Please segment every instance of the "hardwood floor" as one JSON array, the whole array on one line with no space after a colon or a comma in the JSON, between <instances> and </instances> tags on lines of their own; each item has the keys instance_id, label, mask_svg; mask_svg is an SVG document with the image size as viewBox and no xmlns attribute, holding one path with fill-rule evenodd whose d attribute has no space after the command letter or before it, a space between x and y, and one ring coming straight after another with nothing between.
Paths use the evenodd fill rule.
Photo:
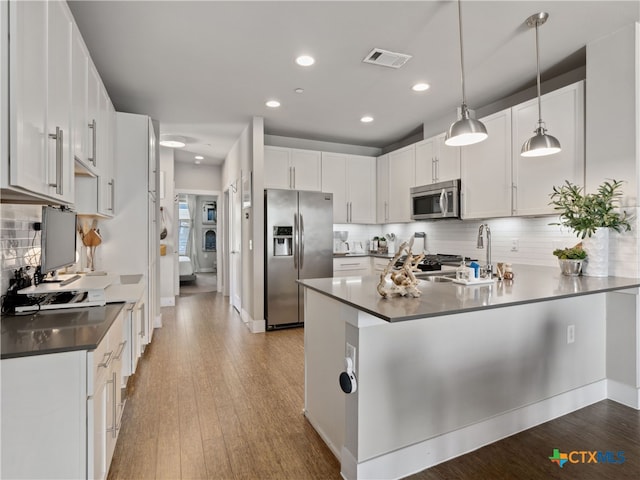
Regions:
<instances>
[{"instance_id":1,"label":"hardwood floor","mask_svg":"<svg viewBox=\"0 0 640 480\"><path fill-rule=\"evenodd\" d=\"M168 479L323 479L341 479L339 463L301 413L304 402L303 328L256 334L251 334L220 293L208 293L179 297L175 308L163 308L163 328L155 330L152 343L143 356L136 375L130 380L122 427L109 474L109 480ZM640 475L640 412L610 401L604 401L408 477L412 480L469 479L637 479ZM625 462L621 464L565 464L562 469L548 459L556 447L564 454L573 451L624 451Z\"/></svg>"}]
</instances>

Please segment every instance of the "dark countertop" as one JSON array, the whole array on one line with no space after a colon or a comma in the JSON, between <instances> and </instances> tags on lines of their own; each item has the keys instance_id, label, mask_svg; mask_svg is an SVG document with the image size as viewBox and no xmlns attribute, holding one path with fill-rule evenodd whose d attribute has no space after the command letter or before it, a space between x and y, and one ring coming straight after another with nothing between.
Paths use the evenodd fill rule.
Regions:
<instances>
[{"instance_id":1,"label":"dark countertop","mask_svg":"<svg viewBox=\"0 0 640 480\"><path fill-rule=\"evenodd\" d=\"M1 323L1 350L0 358L5 359L80 350L92 350L96 348L124 307L125 303L114 303L104 306L100 306L54 310L48 310L28 315L10 316L3 316Z\"/></svg>"},{"instance_id":2,"label":"dark countertop","mask_svg":"<svg viewBox=\"0 0 640 480\"><path fill-rule=\"evenodd\" d=\"M582 276L578 277L562 276L558 267L548 267L524 265L513 265L514 279L510 281L495 282L488 285L461 285L450 282L434 283L422 280L419 285L422 295L418 297L396 297L384 299L375 291L380 276L346 277L300 280L299 283L322 294L387 321L393 322L467 312L484 309L517 305L596 293L640 287L640 278L607 277L603 278Z\"/></svg>"}]
</instances>

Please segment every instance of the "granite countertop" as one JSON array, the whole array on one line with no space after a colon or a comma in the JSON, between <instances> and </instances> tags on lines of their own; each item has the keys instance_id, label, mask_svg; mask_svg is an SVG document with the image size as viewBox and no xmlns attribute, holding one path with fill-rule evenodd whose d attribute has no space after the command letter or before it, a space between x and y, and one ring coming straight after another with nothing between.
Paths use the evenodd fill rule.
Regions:
<instances>
[{"instance_id":1,"label":"granite countertop","mask_svg":"<svg viewBox=\"0 0 640 480\"><path fill-rule=\"evenodd\" d=\"M2 316L1 333L1 353L0 358L4 359L79 350L92 350L96 348L124 307L125 303L114 303L101 307L100 306L43 311L27 315L9 316Z\"/></svg>"},{"instance_id":2,"label":"granite countertop","mask_svg":"<svg viewBox=\"0 0 640 480\"><path fill-rule=\"evenodd\" d=\"M380 276L348 277L311 279L298 281L304 286L339 301L387 321L394 322L466 312L477 310L524 304L582 295L640 287L640 278L607 277L603 278L582 276L578 277L562 276L558 268L526 265L514 265L514 280L497 282L492 284L464 286L451 282L434 283L421 280L419 287L422 293L421 297L394 297L386 300L375 291Z\"/></svg>"}]
</instances>

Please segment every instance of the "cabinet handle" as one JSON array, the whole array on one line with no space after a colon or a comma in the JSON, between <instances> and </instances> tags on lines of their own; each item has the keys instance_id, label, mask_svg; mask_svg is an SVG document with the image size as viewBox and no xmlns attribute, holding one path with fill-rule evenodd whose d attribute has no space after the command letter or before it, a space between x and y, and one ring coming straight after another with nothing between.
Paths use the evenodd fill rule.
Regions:
<instances>
[{"instance_id":1,"label":"cabinet handle","mask_svg":"<svg viewBox=\"0 0 640 480\"><path fill-rule=\"evenodd\" d=\"M115 356L115 360L120 360L127 342L126 340L119 344L119 348L118 352Z\"/></svg>"},{"instance_id":2,"label":"cabinet handle","mask_svg":"<svg viewBox=\"0 0 640 480\"><path fill-rule=\"evenodd\" d=\"M111 362L113 354L113 351L109 351L111 352L104 353L102 362L98 364L98 367L101 367L108 368ZM106 361L105 359L106 356Z\"/></svg>"},{"instance_id":3,"label":"cabinet handle","mask_svg":"<svg viewBox=\"0 0 640 480\"><path fill-rule=\"evenodd\" d=\"M512 188L512 213L514 216L517 212L517 185L513 183Z\"/></svg>"},{"instance_id":4,"label":"cabinet handle","mask_svg":"<svg viewBox=\"0 0 640 480\"><path fill-rule=\"evenodd\" d=\"M434 183L437 181L436 166L435 167L436 162L436 158L434 157L432 157L432 183Z\"/></svg>"},{"instance_id":5,"label":"cabinet handle","mask_svg":"<svg viewBox=\"0 0 640 480\"><path fill-rule=\"evenodd\" d=\"M114 210L115 200L115 180L113 177L109 183L111 191L110 202L110 207L107 209L113 212Z\"/></svg>"},{"instance_id":6,"label":"cabinet handle","mask_svg":"<svg viewBox=\"0 0 640 480\"><path fill-rule=\"evenodd\" d=\"M56 188L56 194L62 195L63 191L62 186L62 172L63 164L62 166L63 156L63 131L60 127L56 126L56 134L49 134L49 138L55 140L56 144L56 148L55 159L56 166L55 179L56 177L55 183L49 183L49 186Z\"/></svg>"},{"instance_id":7,"label":"cabinet handle","mask_svg":"<svg viewBox=\"0 0 640 480\"><path fill-rule=\"evenodd\" d=\"M296 166L292 167L293 175L293 179L292 188L296 188Z\"/></svg>"},{"instance_id":8,"label":"cabinet handle","mask_svg":"<svg viewBox=\"0 0 640 480\"><path fill-rule=\"evenodd\" d=\"M115 400L116 398L116 390L117 386L116 377L117 373L114 371L112 374L111 379L105 383L112 385L112 426L107 428L106 427L106 432L112 433L112 437L115 438L117 437L117 429L116 425L117 421L117 409L118 405Z\"/></svg>"},{"instance_id":9,"label":"cabinet handle","mask_svg":"<svg viewBox=\"0 0 640 480\"><path fill-rule=\"evenodd\" d=\"M292 189L293 189L292 172L292 167L289 167L289 188Z\"/></svg>"},{"instance_id":10,"label":"cabinet handle","mask_svg":"<svg viewBox=\"0 0 640 480\"><path fill-rule=\"evenodd\" d=\"M439 158L437 157L435 157L435 175L436 181L439 181Z\"/></svg>"},{"instance_id":11,"label":"cabinet handle","mask_svg":"<svg viewBox=\"0 0 640 480\"><path fill-rule=\"evenodd\" d=\"M91 123L88 124L89 129L93 130L92 131L92 155L88 160L93 164L95 168L96 164L96 121L94 118Z\"/></svg>"},{"instance_id":12,"label":"cabinet handle","mask_svg":"<svg viewBox=\"0 0 640 480\"><path fill-rule=\"evenodd\" d=\"M387 201L385 201L384 206L385 210L384 213L385 221L388 221L389 217L389 206Z\"/></svg>"}]
</instances>

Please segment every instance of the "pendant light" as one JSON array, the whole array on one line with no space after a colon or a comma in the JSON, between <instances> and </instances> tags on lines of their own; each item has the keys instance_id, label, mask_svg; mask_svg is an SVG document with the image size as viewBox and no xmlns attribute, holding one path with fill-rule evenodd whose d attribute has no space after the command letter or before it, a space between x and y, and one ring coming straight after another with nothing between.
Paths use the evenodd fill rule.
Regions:
<instances>
[{"instance_id":1,"label":"pendant light","mask_svg":"<svg viewBox=\"0 0 640 480\"><path fill-rule=\"evenodd\" d=\"M539 52L538 29L547 21L549 14L544 12L532 15L528 18L526 22L529 27L535 27L536 51L537 73L538 122L538 126L534 131L535 135L526 141L523 145L521 151L521 156L526 157L533 157L551 155L561 151L561 146L559 141L554 137L547 134L547 130L542 119L541 106L540 71Z\"/></svg>"},{"instance_id":2,"label":"pendant light","mask_svg":"<svg viewBox=\"0 0 640 480\"><path fill-rule=\"evenodd\" d=\"M446 134L445 139L445 144L449 146L459 146L470 145L485 140L488 136L485 125L479 121L470 117L468 108L466 104L466 100L464 78L464 66L461 11L461 1L458 0L458 11L460 46L461 80L462 90L462 103L460 111L461 118L452 124Z\"/></svg>"}]
</instances>

